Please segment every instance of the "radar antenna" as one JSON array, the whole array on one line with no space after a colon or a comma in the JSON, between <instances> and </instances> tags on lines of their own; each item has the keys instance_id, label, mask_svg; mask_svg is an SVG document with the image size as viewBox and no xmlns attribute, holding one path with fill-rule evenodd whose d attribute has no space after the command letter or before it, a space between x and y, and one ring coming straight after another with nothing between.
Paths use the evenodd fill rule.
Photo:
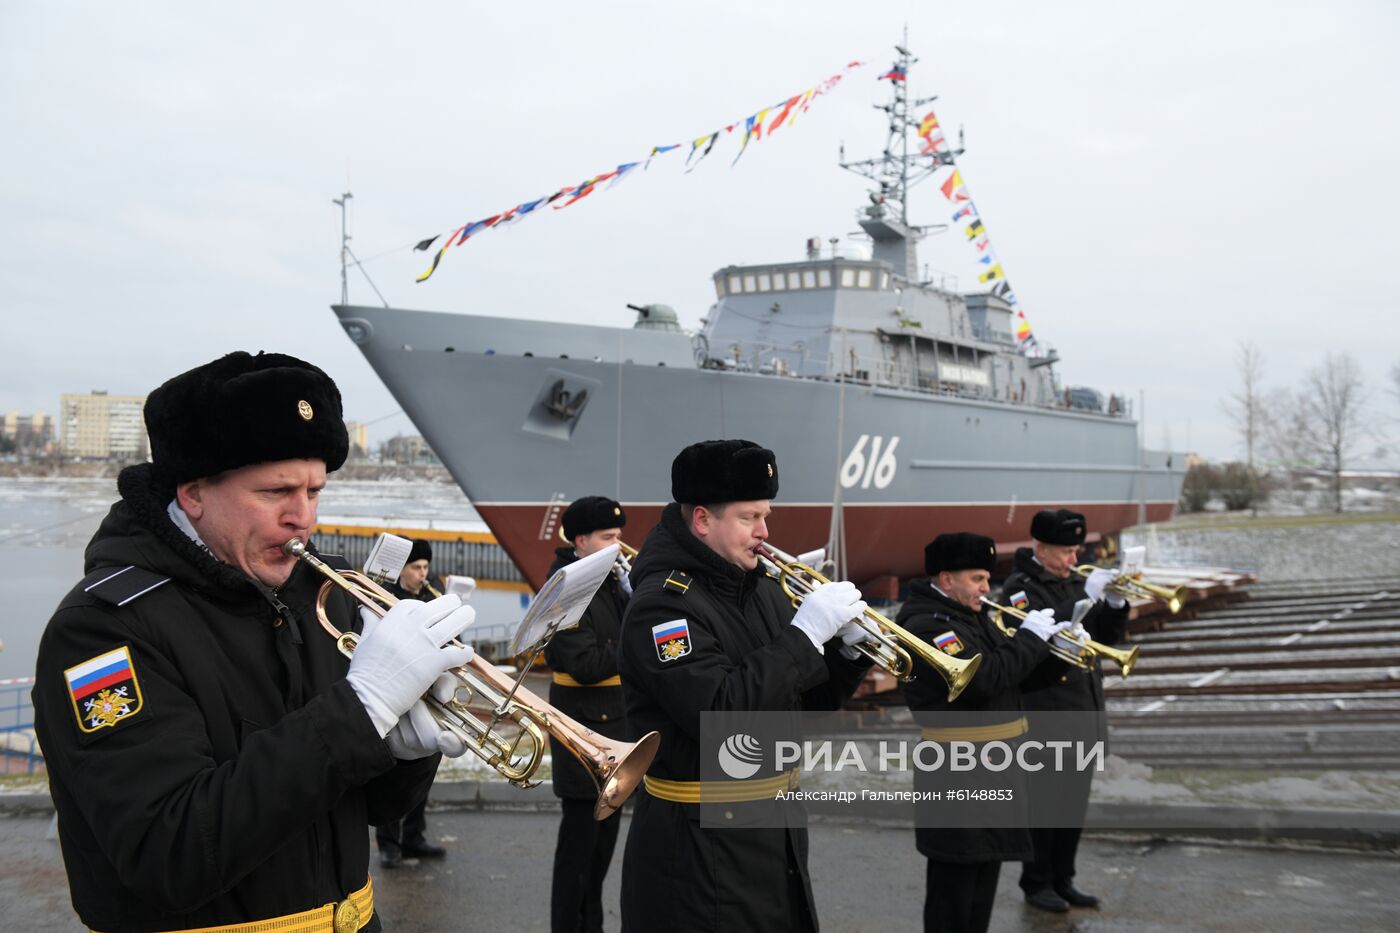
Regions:
<instances>
[{"instance_id":1,"label":"radar antenna","mask_svg":"<svg viewBox=\"0 0 1400 933\"><path fill-rule=\"evenodd\" d=\"M953 165L955 157L963 155L962 138L960 131L958 148L954 150L926 147L929 151L910 151L911 130L917 140L921 119L911 115L911 107L915 110L936 100L937 95L911 100L908 93L910 67L920 60L907 50L907 26L903 44L894 46L897 56L888 74L900 74L902 79L890 79L892 98L888 104L873 106L887 114L888 132L883 151L879 157L847 162L843 145L838 164L843 168L875 181L880 187L870 195L876 206L898 204L898 221L909 227L908 194L910 189L934 174L945 165Z\"/></svg>"}]
</instances>

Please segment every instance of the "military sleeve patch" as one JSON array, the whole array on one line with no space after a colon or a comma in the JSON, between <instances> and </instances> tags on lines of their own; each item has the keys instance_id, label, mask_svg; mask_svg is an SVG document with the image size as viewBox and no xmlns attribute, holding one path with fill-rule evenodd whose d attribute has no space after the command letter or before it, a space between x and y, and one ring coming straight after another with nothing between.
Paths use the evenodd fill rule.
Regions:
<instances>
[{"instance_id":1,"label":"military sleeve patch","mask_svg":"<svg viewBox=\"0 0 1400 933\"><path fill-rule=\"evenodd\" d=\"M941 634L934 639L934 645L948 655L957 655L963 650L963 646L955 632L950 630Z\"/></svg>"},{"instance_id":2,"label":"military sleeve patch","mask_svg":"<svg viewBox=\"0 0 1400 933\"><path fill-rule=\"evenodd\" d=\"M64 671L78 727L85 733L93 733L131 718L141 710L143 701L136 672L128 648L122 646Z\"/></svg>"},{"instance_id":3,"label":"military sleeve patch","mask_svg":"<svg viewBox=\"0 0 1400 933\"><path fill-rule=\"evenodd\" d=\"M664 663L678 660L692 652L691 641L688 629L688 622L683 618L651 627L658 658Z\"/></svg>"},{"instance_id":4,"label":"military sleeve patch","mask_svg":"<svg viewBox=\"0 0 1400 933\"><path fill-rule=\"evenodd\" d=\"M1029 606L1029 599L1024 591L1019 591L1009 597L1010 604L1015 608L1024 610Z\"/></svg>"}]
</instances>

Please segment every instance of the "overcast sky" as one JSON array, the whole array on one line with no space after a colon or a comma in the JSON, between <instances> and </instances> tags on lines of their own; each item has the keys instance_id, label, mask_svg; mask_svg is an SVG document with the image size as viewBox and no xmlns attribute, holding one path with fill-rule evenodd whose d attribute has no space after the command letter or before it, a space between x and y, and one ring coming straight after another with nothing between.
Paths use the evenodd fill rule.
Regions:
<instances>
[{"instance_id":1,"label":"overcast sky","mask_svg":"<svg viewBox=\"0 0 1400 933\"><path fill-rule=\"evenodd\" d=\"M373 439L413 430L328 310L339 295L337 194L351 189L353 247L393 306L630 325L625 303L669 302L693 328L714 299L709 275L728 263L800 260L805 239L849 234L867 183L834 165L841 140L852 158L879 150L888 85L877 81L905 24L919 61L911 75L914 95L937 94L941 123L968 132L963 174L1036 335L1060 350L1062 381L1147 397L1147 442L1229 458L1239 449L1218 400L1233 388L1236 342L1251 338L1263 348L1267 385L1293 385L1330 350L1354 353L1377 396L1400 352L1400 315L1392 279L1400 254L1399 5L1384 2L1232 3L835 2L666 4L86 3L35 0L0 4L0 306L4 316L0 410L54 410L63 391L146 392L169 376L235 348L281 350L313 360L338 379L350 419L375 422ZM429 283L413 283L426 259L407 245L700 134L812 85L853 59L869 61L791 129L753 146L734 169L723 151L688 176L674 155L612 191L452 251ZM975 286L970 249L957 233L923 243L922 260ZM950 213L938 187L926 183L910 207L915 222L944 223ZM351 301L376 301L362 277L353 274ZM1384 395L1374 411L1395 417L1400 403Z\"/></svg>"}]
</instances>

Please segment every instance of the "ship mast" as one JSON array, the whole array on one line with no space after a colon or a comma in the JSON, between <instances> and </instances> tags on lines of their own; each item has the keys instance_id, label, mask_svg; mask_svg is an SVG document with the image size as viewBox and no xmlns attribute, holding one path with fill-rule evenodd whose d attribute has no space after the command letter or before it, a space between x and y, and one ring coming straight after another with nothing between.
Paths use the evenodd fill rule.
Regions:
<instances>
[{"instance_id":1,"label":"ship mast","mask_svg":"<svg viewBox=\"0 0 1400 933\"><path fill-rule=\"evenodd\" d=\"M341 295L341 306L349 305L348 294L348 267L352 264L358 268L385 308L389 308L389 304L372 280L361 262L350 247L351 237L348 233L346 214L348 201L353 198L353 194L347 191L339 198L333 198L331 202L340 208L341 227L340 274L342 290ZM353 263L346 262L353 259Z\"/></svg>"},{"instance_id":2,"label":"ship mast","mask_svg":"<svg viewBox=\"0 0 1400 933\"><path fill-rule=\"evenodd\" d=\"M338 206L340 210L341 227L340 274L342 288L341 297L341 306L348 305L348 292L347 261L350 251L349 245L350 237L347 230L346 210L348 201L353 197L352 193L347 191L339 198L333 198L332 203Z\"/></svg>"},{"instance_id":3,"label":"ship mast","mask_svg":"<svg viewBox=\"0 0 1400 933\"><path fill-rule=\"evenodd\" d=\"M865 209L861 225L876 243L876 257L889 260L899 275L910 281L918 279L914 246L928 229L910 224L908 211L909 191L964 153L961 143L957 149L910 151L910 133L917 139L921 122L916 111L937 99L936 95L911 100L909 96L909 75L911 66L920 60L907 50L907 27L904 45L894 46L897 56L889 73L903 75L902 79L890 79L892 98L888 104L873 106L886 113L888 122L887 137L881 154L876 157L853 161L846 161L843 144L838 165L870 179L879 187L870 192L871 205Z\"/></svg>"}]
</instances>

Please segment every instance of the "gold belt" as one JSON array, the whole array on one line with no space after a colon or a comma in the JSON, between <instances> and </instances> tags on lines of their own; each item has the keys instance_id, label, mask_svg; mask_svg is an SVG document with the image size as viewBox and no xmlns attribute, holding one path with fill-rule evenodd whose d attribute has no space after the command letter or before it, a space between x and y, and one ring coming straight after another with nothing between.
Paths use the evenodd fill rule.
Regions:
<instances>
[{"instance_id":1,"label":"gold belt","mask_svg":"<svg viewBox=\"0 0 1400 933\"><path fill-rule=\"evenodd\" d=\"M556 671L553 675L553 683L568 687L601 687L620 686L622 681L619 674L594 683L581 683L567 673Z\"/></svg>"},{"instance_id":2,"label":"gold belt","mask_svg":"<svg viewBox=\"0 0 1400 933\"><path fill-rule=\"evenodd\" d=\"M733 781L675 781L644 775L643 782L646 789L652 796L668 801L689 804L746 802L773 798L778 793L796 789L799 784L800 771L794 769L770 778Z\"/></svg>"},{"instance_id":3,"label":"gold belt","mask_svg":"<svg viewBox=\"0 0 1400 933\"><path fill-rule=\"evenodd\" d=\"M1028 730L1027 719L1023 716L1013 721L982 726L935 728L925 728L922 733L924 739L930 741L948 742L955 741L982 742L1015 738L1025 734Z\"/></svg>"},{"instance_id":4,"label":"gold belt","mask_svg":"<svg viewBox=\"0 0 1400 933\"><path fill-rule=\"evenodd\" d=\"M178 933L355 933L368 924L373 914L372 879L367 879L366 884L343 900L299 913L249 922L200 928L196 930L178 931Z\"/></svg>"}]
</instances>

